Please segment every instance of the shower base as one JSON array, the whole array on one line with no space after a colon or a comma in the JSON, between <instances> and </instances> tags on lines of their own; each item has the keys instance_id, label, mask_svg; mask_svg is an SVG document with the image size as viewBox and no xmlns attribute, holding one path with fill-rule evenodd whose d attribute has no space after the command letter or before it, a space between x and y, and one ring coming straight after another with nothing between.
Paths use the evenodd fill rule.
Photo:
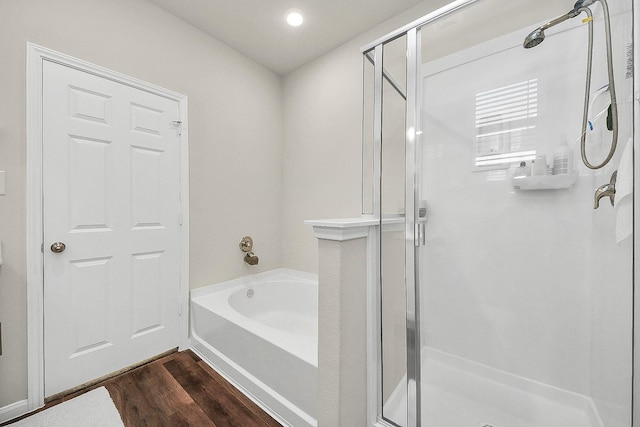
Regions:
<instances>
[{"instance_id":1,"label":"shower base","mask_svg":"<svg viewBox=\"0 0 640 427\"><path fill-rule=\"evenodd\" d=\"M542 427L551 426L574 427L600 427L604 426L592 399L586 396L525 379L435 350L429 349L424 354L422 368L422 427ZM384 405L384 417L406 426L406 377L398 385ZM631 416L624 411L619 410L613 425L630 425L623 421Z\"/></svg>"}]
</instances>

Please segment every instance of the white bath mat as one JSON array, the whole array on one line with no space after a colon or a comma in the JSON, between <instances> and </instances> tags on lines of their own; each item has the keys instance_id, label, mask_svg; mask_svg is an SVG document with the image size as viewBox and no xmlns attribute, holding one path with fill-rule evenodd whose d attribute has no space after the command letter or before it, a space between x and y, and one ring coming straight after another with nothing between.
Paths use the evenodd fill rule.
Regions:
<instances>
[{"instance_id":1,"label":"white bath mat","mask_svg":"<svg viewBox=\"0 0 640 427\"><path fill-rule=\"evenodd\" d=\"M91 391L42 411L10 425L12 427L119 427L124 426L117 410L106 388L101 387Z\"/></svg>"}]
</instances>

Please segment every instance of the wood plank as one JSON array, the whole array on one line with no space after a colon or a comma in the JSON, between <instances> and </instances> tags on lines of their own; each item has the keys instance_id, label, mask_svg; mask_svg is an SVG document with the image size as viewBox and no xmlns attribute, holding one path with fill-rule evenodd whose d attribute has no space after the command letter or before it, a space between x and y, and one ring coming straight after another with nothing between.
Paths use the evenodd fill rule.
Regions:
<instances>
[{"instance_id":1,"label":"wood plank","mask_svg":"<svg viewBox=\"0 0 640 427\"><path fill-rule=\"evenodd\" d=\"M256 415L261 419L265 426L274 427L281 427L281 424L276 421L267 413L239 390L231 384L203 360L199 360L198 365L208 373L216 382L217 386L226 393L228 393L234 396L239 400Z\"/></svg>"},{"instance_id":2,"label":"wood plank","mask_svg":"<svg viewBox=\"0 0 640 427\"><path fill-rule=\"evenodd\" d=\"M239 399L225 390L207 371L193 361L190 356L183 354L165 363L165 367L185 390L204 411L217 427L261 427L266 424Z\"/></svg>"},{"instance_id":3,"label":"wood plank","mask_svg":"<svg viewBox=\"0 0 640 427\"><path fill-rule=\"evenodd\" d=\"M166 426L171 427L191 426L198 427L282 427L277 422L243 394L231 385L193 352L189 350L182 352L174 353L82 390L71 393L47 404L45 409L101 386L107 389L126 427ZM8 421L0 426L9 425Z\"/></svg>"},{"instance_id":4,"label":"wood plank","mask_svg":"<svg viewBox=\"0 0 640 427\"><path fill-rule=\"evenodd\" d=\"M207 416L164 368L163 363L167 360L163 359L133 372L125 378L117 379L105 385L110 392L116 406L121 412L123 421L127 427L163 425L182 425L205 426L211 425Z\"/></svg>"}]
</instances>

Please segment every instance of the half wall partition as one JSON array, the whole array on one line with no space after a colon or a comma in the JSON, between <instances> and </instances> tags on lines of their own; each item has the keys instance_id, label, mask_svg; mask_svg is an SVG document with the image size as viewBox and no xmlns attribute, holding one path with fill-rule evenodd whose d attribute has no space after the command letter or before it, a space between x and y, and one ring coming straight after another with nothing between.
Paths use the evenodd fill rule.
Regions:
<instances>
[{"instance_id":1,"label":"half wall partition","mask_svg":"<svg viewBox=\"0 0 640 427\"><path fill-rule=\"evenodd\" d=\"M640 425L633 417L634 267L633 208L634 156L634 101L633 22L632 0L586 1L465 0L455 2L364 47L363 212L380 219L376 262L371 281L376 303L372 308L373 350L377 367L370 400L371 425L450 427L630 427Z\"/></svg>"}]
</instances>

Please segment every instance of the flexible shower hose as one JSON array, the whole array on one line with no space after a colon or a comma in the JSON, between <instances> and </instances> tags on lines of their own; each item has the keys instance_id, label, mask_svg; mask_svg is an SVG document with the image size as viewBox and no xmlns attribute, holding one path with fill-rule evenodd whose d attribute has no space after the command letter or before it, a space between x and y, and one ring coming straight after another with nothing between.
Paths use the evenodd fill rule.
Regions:
<instances>
[{"instance_id":1,"label":"flexible shower hose","mask_svg":"<svg viewBox=\"0 0 640 427\"><path fill-rule=\"evenodd\" d=\"M585 13L589 16L585 20L588 24L589 36L589 43L587 61L587 67L584 102L582 128L580 147L582 161L588 169L599 169L603 167L610 161L614 154L617 146L618 134L618 114L614 80L612 50L610 22L608 6L605 0L597 0L602 4L604 16L607 57L607 62L610 98L611 98L611 112L612 128L613 134L609 152L607 156L600 164L592 165L588 159L586 153L586 139L591 80L592 68L593 46L593 16L591 11L588 7L584 7L578 10Z\"/></svg>"}]
</instances>

